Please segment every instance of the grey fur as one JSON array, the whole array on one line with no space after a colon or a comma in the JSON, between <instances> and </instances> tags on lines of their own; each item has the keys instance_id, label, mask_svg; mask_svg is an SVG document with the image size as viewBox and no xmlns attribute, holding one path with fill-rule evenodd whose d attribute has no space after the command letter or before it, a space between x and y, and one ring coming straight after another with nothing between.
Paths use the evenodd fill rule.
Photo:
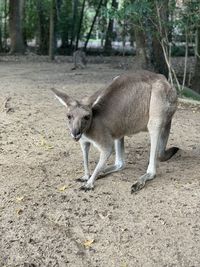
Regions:
<instances>
[{"instance_id":1,"label":"grey fur","mask_svg":"<svg viewBox=\"0 0 200 267\"><path fill-rule=\"evenodd\" d=\"M177 152L178 148L174 147L166 150L166 146L170 130L172 117L176 110L177 104L177 97L176 90L170 86L165 76L145 71L135 73L122 75L114 79L110 85L106 88L97 92L90 97L81 101L75 101L66 95L56 90L53 90L59 100L67 106L67 113L69 118L68 125L73 138L78 141L80 139L81 146L83 151L85 174L82 179L88 181L81 187L85 190L93 189L95 180L101 173L105 174L121 170L124 166L124 136L136 134L141 131L149 131L151 142L150 158L147 173L141 176L138 180L132 187L132 193L144 187L146 181L153 179L156 175L156 168L157 154L161 160L167 160ZM100 159L92 175L90 177L88 166L89 143L92 143L100 152ZM112 148L115 143L116 160L114 165L107 167L106 162L112 152Z\"/></svg>"}]
</instances>

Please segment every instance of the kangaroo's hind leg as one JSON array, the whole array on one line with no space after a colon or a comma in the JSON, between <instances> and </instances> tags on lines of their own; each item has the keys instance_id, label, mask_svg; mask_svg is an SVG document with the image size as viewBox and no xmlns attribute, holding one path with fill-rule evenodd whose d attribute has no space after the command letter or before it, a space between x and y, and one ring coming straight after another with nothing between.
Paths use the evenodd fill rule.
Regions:
<instances>
[{"instance_id":1,"label":"kangaroo's hind leg","mask_svg":"<svg viewBox=\"0 0 200 267\"><path fill-rule=\"evenodd\" d=\"M156 118L154 119L150 119L149 123L148 124L148 128L150 136L151 145L150 152L150 157L149 164L147 169L146 174L140 177L136 183L132 185L131 192L132 193L141 189L145 186L146 181L151 180L156 177L156 168L157 156L158 148L160 140L162 125L162 121L160 118Z\"/></svg>"},{"instance_id":2,"label":"kangaroo's hind leg","mask_svg":"<svg viewBox=\"0 0 200 267\"><path fill-rule=\"evenodd\" d=\"M172 147L166 150L166 146L168 141L169 136L171 127L171 118L170 121L168 121L162 129L161 135L159 143L158 152L158 159L161 161L166 161L172 157L179 149L178 147Z\"/></svg>"}]
</instances>

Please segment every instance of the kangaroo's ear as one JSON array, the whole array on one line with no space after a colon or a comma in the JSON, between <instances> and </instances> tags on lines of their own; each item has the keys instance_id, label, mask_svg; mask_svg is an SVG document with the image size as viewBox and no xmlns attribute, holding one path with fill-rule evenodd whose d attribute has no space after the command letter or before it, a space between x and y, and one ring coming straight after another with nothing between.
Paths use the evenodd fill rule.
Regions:
<instances>
[{"instance_id":1,"label":"kangaroo's ear","mask_svg":"<svg viewBox=\"0 0 200 267\"><path fill-rule=\"evenodd\" d=\"M75 101L66 94L57 90L53 88L51 88L51 89L55 95L58 100L59 100L61 104L67 107L70 107L68 106L73 105L73 103L77 102Z\"/></svg>"}]
</instances>

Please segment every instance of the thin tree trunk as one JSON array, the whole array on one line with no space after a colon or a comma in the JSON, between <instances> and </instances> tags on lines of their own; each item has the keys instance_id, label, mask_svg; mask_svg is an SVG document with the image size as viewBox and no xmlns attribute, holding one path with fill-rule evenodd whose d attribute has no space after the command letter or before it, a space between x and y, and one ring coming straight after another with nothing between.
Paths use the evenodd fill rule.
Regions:
<instances>
[{"instance_id":1,"label":"thin tree trunk","mask_svg":"<svg viewBox=\"0 0 200 267\"><path fill-rule=\"evenodd\" d=\"M158 72L164 75L168 78L169 71L168 70L168 69L163 52L162 46L161 46L160 42L156 36L154 36L152 40L153 55L151 56L153 57L152 61L155 68Z\"/></svg>"},{"instance_id":2,"label":"thin tree trunk","mask_svg":"<svg viewBox=\"0 0 200 267\"><path fill-rule=\"evenodd\" d=\"M68 18L69 18L71 13L72 13L71 0L69 3L69 0L63 0L62 3L62 5L60 11L61 15L60 13L61 18L62 16L61 20L62 24L61 29L61 46L60 48L65 50L65 49L69 48L70 44L69 40L70 36L70 32L71 30L69 26L69 22Z\"/></svg>"},{"instance_id":3,"label":"thin tree trunk","mask_svg":"<svg viewBox=\"0 0 200 267\"><path fill-rule=\"evenodd\" d=\"M112 18L110 18L108 23L108 27L106 33L105 41L104 50L105 54L111 54L112 50L112 46L113 34L113 29L114 19ZM117 1L116 0L112 0L112 8L117 9L118 5Z\"/></svg>"},{"instance_id":4,"label":"thin tree trunk","mask_svg":"<svg viewBox=\"0 0 200 267\"><path fill-rule=\"evenodd\" d=\"M158 72L164 75L168 78L169 72L165 58L163 50L161 43L163 39L164 38L168 40L168 32L169 32L167 24L169 17L169 10L168 8L169 0L164 0L166 1L160 2L161 6L158 7L158 3L159 2L155 1L155 6L154 8L157 15L156 18L159 19L160 27L158 36L158 29L156 28L153 30L155 31L152 38L152 61L155 68ZM152 19L157 26L158 22L157 20L156 22L154 18L152 18Z\"/></svg>"},{"instance_id":5,"label":"thin tree trunk","mask_svg":"<svg viewBox=\"0 0 200 267\"><path fill-rule=\"evenodd\" d=\"M79 49L78 48L78 47L80 36L82 25L84 14L84 12L86 0L83 0L83 2L81 12L79 24L77 35L76 43L75 50Z\"/></svg>"},{"instance_id":6,"label":"thin tree trunk","mask_svg":"<svg viewBox=\"0 0 200 267\"><path fill-rule=\"evenodd\" d=\"M4 49L8 50L7 49L7 22L8 4L7 0L5 0L4 7L4 15L5 19L4 22L3 37L3 45Z\"/></svg>"},{"instance_id":7,"label":"thin tree trunk","mask_svg":"<svg viewBox=\"0 0 200 267\"><path fill-rule=\"evenodd\" d=\"M146 69L148 65L148 61L146 51L146 42L145 33L141 27L140 26L136 26L134 29L135 34L136 46L136 54L137 60L141 68Z\"/></svg>"},{"instance_id":8,"label":"thin tree trunk","mask_svg":"<svg viewBox=\"0 0 200 267\"><path fill-rule=\"evenodd\" d=\"M89 32L87 36L86 41L84 46L84 50L86 50L87 46L91 36L91 34L93 30L93 28L94 26L98 15L103 2L103 0L100 0L97 8L95 16L94 16L92 24Z\"/></svg>"},{"instance_id":9,"label":"thin tree trunk","mask_svg":"<svg viewBox=\"0 0 200 267\"><path fill-rule=\"evenodd\" d=\"M192 89L196 91L196 92L200 94L200 24L197 29L196 36L196 61L195 66L194 77L192 83Z\"/></svg>"},{"instance_id":10,"label":"thin tree trunk","mask_svg":"<svg viewBox=\"0 0 200 267\"><path fill-rule=\"evenodd\" d=\"M138 65L138 68L147 69L149 64L147 54L146 33L145 35L145 22L144 20L140 21L139 19L135 20L133 18L132 25L133 25L131 31L133 36L134 33L134 37L136 46L136 61ZM135 4L135 0L131 0L131 4Z\"/></svg>"},{"instance_id":11,"label":"thin tree trunk","mask_svg":"<svg viewBox=\"0 0 200 267\"><path fill-rule=\"evenodd\" d=\"M24 1L22 0L10 0L9 5L9 22L10 34L11 42L10 53L19 53L23 54L25 52L25 48L23 38L22 23L23 11L23 7Z\"/></svg>"},{"instance_id":12,"label":"thin tree trunk","mask_svg":"<svg viewBox=\"0 0 200 267\"><path fill-rule=\"evenodd\" d=\"M50 60L54 60L55 56L55 24L56 8L56 0L51 0L51 4L50 17L50 25L49 42L49 54Z\"/></svg>"},{"instance_id":13,"label":"thin tree trunk","mask_svg":"<svg viewBox=\"0 0 200 267\"><path fill-rule=\"evenodd\" d=\"M62 42L61 47L61 48L65 49L66 48L69 46L69 36L67 28L65 32L61 34L61 44Z\"/></svg>"},{"instance_id":14,"label":"thin tree trunk","mask_svg":"<svg viewBox=\"0 0 200 267\"><path fill-rule=\"evenodd\" d=\"M71 41L70 43L71 51L73 51L74 41L75 37L76 33L75 35L76 29L76 20L77 12L78 4L78 0L73 0L73 17L72 21L71 36Z\"/></svg>"},{"instance_id":15,"label":"thin tree trunk","mask_svg":"<svg viewBox=\"0 0 200 267\"><path fill-rule=\"evenodd\" d=\"M44 8L44 4L42 1L38 0L37 1L38 19L38 36L39 50L39 54L43 54L47 55L48 54L49 46L49 22L47 18L46 17Z\"/></svg>"},{"instance_id":16,"label":"thin tree trunk","mask_svg":"<svg viewBox=\"0 0 200 267\"><path fill-rule=\"evenodd\" d=\"M0 52L4 51L3 50L2 39L2 25L0 21Z\"/></svg>"}]
</instances>

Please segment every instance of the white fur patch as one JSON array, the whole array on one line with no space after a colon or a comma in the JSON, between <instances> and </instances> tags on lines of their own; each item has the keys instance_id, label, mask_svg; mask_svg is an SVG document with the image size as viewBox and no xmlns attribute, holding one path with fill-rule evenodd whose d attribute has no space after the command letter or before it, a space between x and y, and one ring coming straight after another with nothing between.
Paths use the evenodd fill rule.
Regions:
<instances>
[{"instance_id":1,"label":"white fur patch","mask_svg":"<svg viewBox=\"0 0 200 267\"><path fill-rule=\"evenodd\" d=\"M114 76L113 81L120 77L120 75L119 75L115 77Z\"/></svg>"},{"instance_id":2,"label":"white fur patch","mask_svg":"<svg viewBox=\"0 0 200 267\"><path fill-rule=\"evenodd\" d=\"M61 104L67 107L67 105L64 100L56 95L55 96L59 101Z\"/></svg>"},{"instance_id":3,"label":"white fur patch","mask_svg":"<svg viewBox=\"0 0 200 267\"><path fill-rule=\"evenodd\" d=\"M87 137L83 134L82 135L82 136L80 140L80 141L85 142L89 142L90 143L100 151L101 151L100 146L93 140Z\"/></svg>"},{"instance_id":4,"label":"white fur patch","mask_svg":"<svg viewBox=\"0 0 200 267\"><path fill-rule=\"evenodd\" d=\"M99 96L98 97L95 101L92 106L94 106L98 103L102 96L101 95Z\"/></svg>"}]
</instances>

